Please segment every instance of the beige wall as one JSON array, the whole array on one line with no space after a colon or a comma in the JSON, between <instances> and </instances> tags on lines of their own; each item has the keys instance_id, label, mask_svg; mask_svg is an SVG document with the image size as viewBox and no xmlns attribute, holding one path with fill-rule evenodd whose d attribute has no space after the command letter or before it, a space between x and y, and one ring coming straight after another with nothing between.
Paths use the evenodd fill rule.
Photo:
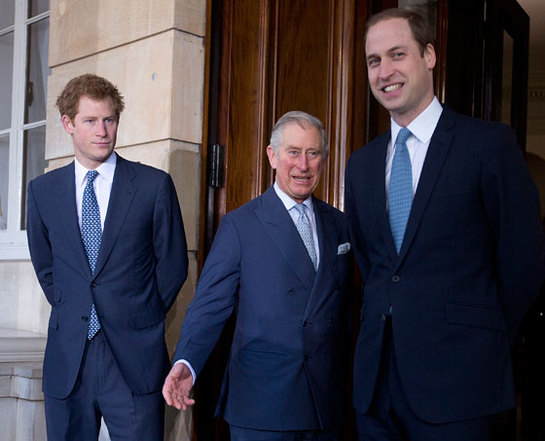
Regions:
<instances>
[{"instance_id":1,"label":"beige wall","mask_svg":"<svg viewBox=\"0 0 545 441\"><path fill-rule=\"evenodd\" d=\"M97 0L90 2L78 0L50 0L50 30L49 63L52 71L48 81L46 155L51 170L71 161L73 152L70 138L62 130L58 113L54 105L56 98L68 80L83 73L97 73L116 84L125 97L126 107L121 117L116 151L125 158L152 165L170 173L177 188L186 230L190 268L188 278L167 320L167 341L171 350L176 342L183 317L196 286L199 220L204 96L205 60L204 41L206 25L206 0ZM49 307L37 282L30 261L0 261L0 311L0 327L46 334ZM190 414L184 415L169 411L167 439L185 440L189 438Z\"/></svg>"}]
</instances>

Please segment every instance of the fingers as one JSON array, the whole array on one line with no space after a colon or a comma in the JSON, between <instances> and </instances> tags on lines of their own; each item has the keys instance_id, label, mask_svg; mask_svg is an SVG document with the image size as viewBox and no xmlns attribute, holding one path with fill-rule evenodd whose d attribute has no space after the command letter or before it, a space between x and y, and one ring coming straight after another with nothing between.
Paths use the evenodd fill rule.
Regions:
<instances>
[{"instance_id":1,"label":"fingers","mask_svg":"<svg viewBox=\"0 0 545 441\"><path fill-rule=\"evenodd\" d=\"M185 375L188 370L186 366L182 365L174 365L164 383L162 390L162 394L167 404L174 407L179 410L186 410L196 402L189 396L192 389L193 381L191 374Z\"/></svg>"}]
</instances>

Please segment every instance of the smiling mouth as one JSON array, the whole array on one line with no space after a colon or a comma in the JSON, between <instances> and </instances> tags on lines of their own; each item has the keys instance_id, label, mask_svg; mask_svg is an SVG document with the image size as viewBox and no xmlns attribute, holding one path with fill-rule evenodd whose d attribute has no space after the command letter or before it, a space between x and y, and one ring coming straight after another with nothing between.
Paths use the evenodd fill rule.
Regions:
<instances>
[{"instance_id":1,"label":"smiling mouth","mask_svg":"<svg viewBox=\"0 0 545 441\"><path fill-rule=\"evenodd\" d=\"M395 91L399 89L404 85L400 83L395 84L389 85L381 89L385 92L388 93Z\"/></svg>"},{"instance_id":2,"label":"smiling mouth","mask_svg":"<svg viewBox=\"0 0 545 441\"><path fill-rule=\"evenodd\" d=\"M292 176L293 179L297 181L302 183L306 183L310 181L311 180L311 176Z\"/></svg>"}]
</instances>

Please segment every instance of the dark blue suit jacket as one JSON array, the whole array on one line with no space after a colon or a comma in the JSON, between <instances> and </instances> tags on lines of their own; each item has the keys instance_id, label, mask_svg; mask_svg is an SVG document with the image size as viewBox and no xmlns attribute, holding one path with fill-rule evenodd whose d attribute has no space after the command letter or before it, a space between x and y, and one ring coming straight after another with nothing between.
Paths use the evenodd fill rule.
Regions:
<instances>
[{"instance_id":1,"label":"dark blue suit jacket","mask_svg":"<svg viewBox=\"0 0 545 441\"><path fill-rule=\"evenodd\" d=\"M63 399L71 393L79 371L86 340L87 320L93 302L95 305L104 336L110 346L125 380L135 394L143 394L160 390L169 366L169 362L164 340L164 320L187 275L187 250L182 220L174 186L168 173L138 163L130 162L118 156L95 274L91 275L81 238L76 209L74 163L36 178L29 184L27 230L31 258L40 283L52 308L43 370L43 392L51 396Z\"/></svg>"},{"instance_id":2,"label":"dark blue suit jacket","mask_svg":"<svg viewBox=\"0 0 545 441\"><path fill-rule=\"evenodd\" d=\"M338 426L343 413L343 397L346 387L346 366L349 341L349 295L347 287L352 259L351 252L339 245L349 243L349 232L342 213L318 199L313 199L320 250L320 265L316 273L292 219L274 190L270 188L267 192L236 210L224 216L205 264L195 297L187 311L174 359L186 358L199 373L231 312L236 309L236 325L219 410L230 424L247 428L285 431L289 430L326 429Z\"/></svg>"},{"instance_id":3,"label":"dark blue suit jacket","mask_svg":"<svg viewBox=\"0 0 545 441\"><path fill-rule=\"evenodd\" d=\"M528 306L537 294L544 272L544 243L537 190L524 163L511 130L505 125L477 120L459 115L446 106L431 140L414 200L400 255L396 253L387 215L385 191L385 160L390 131L351 155L346 172L346 205L358 261L365 283L361 326L355 355L354 402L357 411L365 412L370 405L379 366L385 318L392 304L393 342L399 373L406 397L414 412L425 421L436 423L454 421L499 412L515 405L509 345Z\"/></svg>"}]
</instances>

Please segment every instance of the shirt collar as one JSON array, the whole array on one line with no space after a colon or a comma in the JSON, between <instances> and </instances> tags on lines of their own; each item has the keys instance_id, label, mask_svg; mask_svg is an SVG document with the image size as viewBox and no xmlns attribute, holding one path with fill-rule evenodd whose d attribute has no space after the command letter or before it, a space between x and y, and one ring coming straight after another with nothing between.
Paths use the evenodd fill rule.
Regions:
<instances>
[{"instance_id":1,"label":"shirt collar","mask_svg":"<svg viewBox=\"0 0 545 441\"><path fill-rule=\"evenodd\" d=\"M276 181L275 181L274 185L274 189L277 195L281 200L287 210L290 211L297 203L290 197L286 193L281 190ZM303 203L312 213L313 211L312 196L309 196Z\"/></svg>"},{"instance_id":2,"label":"shirt collar","mask_svg":"<svg viewBox=\"0 0 545 441\"><path fill-rule=\"evenodd\" d=\"M117 155L113 151L106 161L105 161L98 167L96 169L101 177L107 180L107 182L111 184L113 181L117 160ZM89 170L82 165L76 158L74 158L75 168L75 173L76 183L81 186L85 181L87 173Z\"/></svg>"},{"instance_id":3,"label":"shirt collar","mask_svg":"<svg viewBox=\"0 0 545 441\"><path fill-rule=\"evenodd\" d=\"M413 120L407 127L411 132L411 134L417 138L422 144L428 144L440 118L443 109L436 96L434 98L428 107ZM397 124L392 118L391 120L391 134L392 146L397 138L398 134L402 127Z\"/></svg>"}]
</instances>

